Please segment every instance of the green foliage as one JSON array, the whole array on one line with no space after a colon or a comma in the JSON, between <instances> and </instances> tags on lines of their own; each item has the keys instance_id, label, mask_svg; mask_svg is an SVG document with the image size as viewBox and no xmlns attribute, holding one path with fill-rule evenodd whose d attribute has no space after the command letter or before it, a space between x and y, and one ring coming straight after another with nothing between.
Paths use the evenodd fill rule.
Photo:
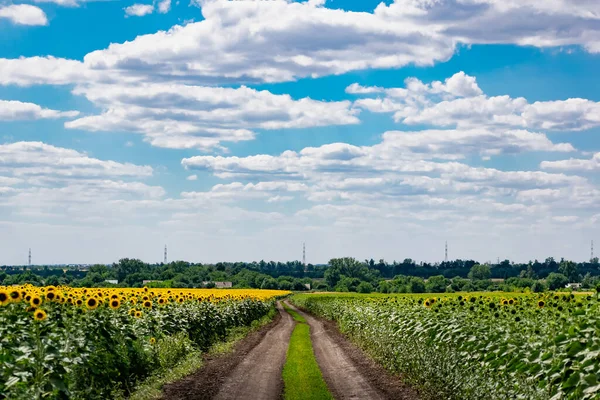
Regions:
<instances>
[{"instance_id":1,"label":"green foliage","mask_svg":"<svg viewBox=\"0 0 600 400\"><path fill-rule=\"evenodd\" d=\"M549 289L552 290L561 289L559 288L564 288L569 281L567 277L565 275L557 273L551 273L546 279L546 285L547 283Z\"/></svg>"},{"instance_id":2,"label":"green foliage","mask_svg":"<svg viewBox=\"0 0 600 400\"><path fill-rule=\"evenodd\" d=\"M470 271L469 270L468 278L472 280L487 280L491 278L491 271L490 266L477 264L472 267Z\"/></svg>"},{"instance_id":3,"label":"green foliage","mask_svg":"<svg viewBox=\"0 0 600 400\"><path fill-rule=\"evenodd\" d=\"M21 399L49 398L54 399L103 399L112 398L116 392L130 393L136 384L158 370L167 368L175 363L189 352L206 350L214 343L224 339L228 331L239 326L247 326L268 313L272 303L246 299L215 302L205 301L190 301L180 304L172 303L146 310L142 318L135 318L129 315L127 306L114 310L104 305L95 310L87 310L64 303L46 301L43 306L47 314L46 320L34 321L25 303L11 303L0 307L0 398Z\"/></svg>"},{"instance_id":4,"label":"green foliage","mask_svg":"<svg viewBox=\"0 0 600 400\"><path fill-rule=\"evenodd\" d=\"M500 400L525 399L579 400L600 398L600 304L596 296L581 296L547 293L527 294L467 295L459 293L434 297L409 295L401 296L361 295L296 295L292 301L315 314L337 321L341 331L349 336L386 368L403 376L407 382L417 387L422 398L455 400L488 399Z\"/></svg>"},{"instance_id":5,"label":"green foliage","mask_svg":"<svg viewBox=\"0 0 600 400\"><path fill-rule=\"evenodd\" d=\"M441 275L437 275L429 278L425 284L426 292L431 293L442 293L446 292L446 289L450 282L448 279Z\"/></svg>"}]
</instances>

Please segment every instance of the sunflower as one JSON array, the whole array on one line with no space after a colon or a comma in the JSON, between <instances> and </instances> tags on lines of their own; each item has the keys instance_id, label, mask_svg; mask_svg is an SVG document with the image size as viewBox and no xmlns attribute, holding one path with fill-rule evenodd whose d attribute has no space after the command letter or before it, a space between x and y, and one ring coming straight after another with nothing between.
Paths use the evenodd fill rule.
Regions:
<instances>
[{"instance_id":1,"label":"sunflower","mask_svg":"<svg viewBox=\"0 0 600 400\"><path fill-rule=\"evenodd\" d=\"M182 303L186 300L183 298L179 298L178 301L180 303Z\"/></svg>"},{"instance_id":2,"label":"sunflower","mask_svg":"<svg viewBox=\"0 0 600 400\"><path fill-rule=\"evenodd\" d=\"M46 319L47 318L47 314L44 310L40 309L37 309L34 313L34 319L38 321L42 321Z\"/></svg>"},{"instance_id":3,"label":"sunflower","mask_svg":"<svg viewBox=\"0 0 600 400\"><path fill-rule=\"evenodd\" d=\"M19 292L20 291L14 290L10 292L9 295L11 301L18 302L20 299L21 301L21 293Z\"/></svg>"},{"instance_id":4,"label":"sunflower","mask_svg":"<svg viewBox=\"0 0 600 400\"><path fill-rule=\"evenodd\" d=\"M152 302L148 300L147 302L146 300L143 304L144 307L147 308L152 308Z\"/></svg>"},{"instance_id":5,"label":"sunflower","mask_svg":"<svg viewBox=\"0 0 600 400\"><path fill-rule=\"evenodd\" d=\"M129 313L130 316L135 316L136 310L132 308L133 309L130 309L128 313Z\"/></svg>"},{"instance_id":6,"label":"sunflower","mask_svg":"<svg viewBox=\"0 0 600 400\"><path fill-rule=\"evenodd\" d=\"M32 307L38 307L42 304L42 300L40 297L36 296L32 297L31 297L30 301L29 301Z\"/></svg>"},{"instance_id":7,"label":"sunflower","mask_svg":"<svg viewBox=\"0 0 600 400\"><path fill-rule=\"evenodd\" d=\"M120 303L121 304L119 299L112 299L109 304L110 308L113 309L118 309L120 307Z\"/></svg>"},{"instance_id":8,"label":"sunflower","mask_svg":"<svg viewBox=\"0 0 600 400\"><path fill-rule=\"evenodd\" d=\"M78 306L82 306L83 304L83 300L81 299L77 299L75 302L76 305Z\"/></svg>"},{"instance_id":9,"label":"sunflower","mask_svg":"<svg viewBox=\"0 0 600 400\"><path fill-rule=\"evenodd\" d=\"M150 344L153 345L156 343L156 339L153 337L152 336L149 340Z\"/></svg>"},{"instance_id":10,"label":"sunflower","mask_svg":"<svg viewBox=\"0 0 600 400\"><path fill-rule=\"evenodd\" d=\"M426 307L430 307L431 306L431 302L430 304L429 300L427 300L424 302L424 306Z\"/></svg>"},{"instance_id":11,"label":"sunflower","mask_svg":"<svg viewBox=\"0 0 600 400\"><path fill-rule=\"evenodd\" d=\"M92 297L92 298L87 299L86 304L87 308L91 309L95 309L98 307L99 303L97 299Z\"/></svg>"},{"instance_id":12,"label":"sunflower","mask_svg":"<svg viewBox=\"0 0 600 400\"><path fill-rule=\"evenodd\" d=\"M166 301L164 298L160 297L158 300L158 302L160 305L164 305Z\"/></svg>"},{"instance_id":13,"label":"sunflower","mask_svg":"<svg viewBox=\"0 0 600 400\"><path fill-rule=\"evenodd\" d=\"M539 308L543 308L545 306L545 302L543 300L539 300L537 304Z\"/></svg>"},{"instance_id":14,"label":"sunflower","mask_svg":"<svg viewBox=\"0 0 600 400\"><path fill-rule=\"evenodd\" d=\"M515 303L515 300L511 298L511 299L508 300L508 302L511 306L512 305Z\"/></svg>"},{"instance_id":15,"label":"sunflower","mask_svg":"<svg viewBox=\"0 0 600 400\"><path fill-rule=\"evenodd\" d=\"M143 315L142 311L138 311L140 310L136 311L135 312L134 316L137 318L143 317L141 316Z\"/></svg>"},{"instance_id":16,"label":"sunflower","mask_svg":"<svg viewBox=\"0 0 600 400\"><path fill-rule=\"evenodd\" d=\"M0 290L0 305L3 306L9 302L10 300L9 294L5 291Z\"/></svg>"},{"instance_id":17,"label":"sunflower","mask_svg":"<svg viewBox=\"0 0 600 400\"><path fill-rule=\"evenodd\" d=\"M57 296L55 292L54 294L54 291L50 291L46 293L46 299L50 301L54 300Z\"/></svg>"}]
</instances>

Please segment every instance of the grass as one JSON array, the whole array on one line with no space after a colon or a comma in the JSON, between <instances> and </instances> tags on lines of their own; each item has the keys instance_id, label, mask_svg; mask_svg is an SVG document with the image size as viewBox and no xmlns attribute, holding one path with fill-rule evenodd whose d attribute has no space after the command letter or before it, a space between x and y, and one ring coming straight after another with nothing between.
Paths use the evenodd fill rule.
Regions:
<instances>
[{"instance_id":1,"label":"grass","mask_svg":"<svg viewBox=\"0 0 600 400\"><path fill-rule=\"evenodd\" d=\"M284 399L287 400L326 400L333 399L323 378L313 352L309 326L301 315L284 304L285 309L297 323L292 334L289 345L287 355L287 359L283 370L284 390Z\"/></svg>"},{"instance_id":2,"label":"grass","mask_svg":"<svg viewBox=\"0 0 600 400\"><path fill-rule=\"evenodd\" d=\"M216 343L211 347L207 353L196 350L192 351L184 358L171 368L151 376L139 385L134 392L129 398L131 400L154 400L162 398L162 387L167 384L177 381L193 373L202 367L203 359L206 354L216 355L231 352L234 346L242 339L250 333L271 322L277 313L274 306L267 315L260 319L255 321L249 326L232 329L229 333L225 341Z\"/></svg>"}]
</instances>

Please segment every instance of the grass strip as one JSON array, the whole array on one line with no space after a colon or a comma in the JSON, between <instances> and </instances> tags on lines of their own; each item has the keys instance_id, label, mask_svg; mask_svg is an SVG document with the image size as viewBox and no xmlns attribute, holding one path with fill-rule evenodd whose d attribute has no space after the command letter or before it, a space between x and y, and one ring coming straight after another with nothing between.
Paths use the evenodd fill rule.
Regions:
<instances>
[{"instance_id":1,"label":"grass strip","mask_svg":"<svg viewBox=\"0 0 600 400\"><path fill-rule=\"evenodd\" d=\"M182 360L177 363L174 367L151 376L139 385L129 398L129 400L154 400L162 398L162 387L167 384L177 381L193 373L202 367L203 363L203 359L207 354L214 355L222 354L230 352L236 344L250 333L259 329L273 320L277 313L276 309L274 306L268 314L260 319L256 320L249 326L238 327L230 331L225 341L215 343L206 354L199 351L194 351L189 354Z\"/></svg>"},{"instance_id":2,"label":"grass strip","mask_svg":"<svg viewBox=\"0 0 600 400\"><path fill-rule=\"evenodd\" d=\"M326 400L333 399L322 376L319 366L315 358L310 337L310 328L306 321L301 315L284 304L285 309L297 323L292 333L288 349L286 362L283 370L284 390L284 399L287 400Z\"/></svg>"}]
</instances>

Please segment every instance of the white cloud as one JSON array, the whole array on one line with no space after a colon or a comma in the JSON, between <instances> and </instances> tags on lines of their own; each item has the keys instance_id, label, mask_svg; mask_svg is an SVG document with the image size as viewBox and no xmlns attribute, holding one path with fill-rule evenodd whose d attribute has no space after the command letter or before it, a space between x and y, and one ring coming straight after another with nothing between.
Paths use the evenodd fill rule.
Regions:
<instances>
[{"instance_id":1,"label":"white cloud","mask_svg":"<svg viewBox=\"0 0 600 400\"><path fill-rule=\"evenodd\" d=\"M20 25L43 26L48 24L48 20L43 10L36 6L25 4L11 4L9 5L0 5L0 19L5 18L11 20L15 24Z\"/></svg>"},{"instance_id":2,"label":"white cloud","mask_svg":"<svg viewBox=\"0 0 600 400\"><path fill-rule=\"evenodd\" d=\"M124 9L126 16L137 16L139 17L147 15L152 13L154 9L153 5L141 4L134 4L125 8Z\"/></svg>"},{"instance_id":3,"label":"white cloud","mask_svg":"<svg viewBox=\"0 0 600 400\"><path fill-rule=\"evenodd\" d=\"M282 196L278 195L276 196L271 197L266 201L269 203L273 203L284 202L288 201L293 200L293 197L291 196Z\"/></svg>"},{"instance_id":4,"label":"white cloud","mask_svg":"<svg viewBox=\"0 0 600 400\"><path fill-rule=\"evenodd\" d=\"M384 89L380 87L373 86L369 87L365 87L357 83L354 83L345 88L345 92L351 94L366 94L383 92Z\"/></svg>"},{"instance_id":5,"label":"white cloud","mask_svg":"<svg viewBox=\"0 0 600 400\"><path fill-rule=\"evenodd\" d=\"M69 118L76 117L80 113L77 111L68 111L64 112L43 108L36 104L17 101L0 100L0 120L26 120L48 118Z\"/></svg>"},{"instance_id":6,"label":"white cloud","mask_svg":"<svg viewBox=\"0 0 600 400\"><path fill-rule=\"evenodd\" d=\"M158 5L158 12L164 14L169 12L171 8L171 0L159 0Z\"/></svg>"},{"instance_id":7,"label":"white cloud","mask_svg":"<svg viewBox=\"0 0 600 400\"><path fill-rule=\"evenodd\" d=\"M0 172L9 171L14 177L26 177L39 180L52 179L96 178L105 177L147 177L152 175L153 169L148 166L139 166L128 163L121 163L113 161L105 161L93 158L75 150L58 147L39 142L16 142L14 143L0 145Z\"/></svg>"},{"instance_id":8,"label":"white cloud","mask_svg":"<svg viewBox=\"0 0 600 400\"><path fill-rule=\"evenodd\" d=\"M37 57L23 57L16 59L10 59L0 58L0 84L26 86L37 84L41 84L62 85L85 81L92 78L90 74L81 62L73 60L69 60L50 56L44 57Z\"/></svg>"},{"instance_id":9,"label":"white cloud","mask_svg":"<svg viewBox=\"0 0 600 400\"><path fill-rule=\"evenodd\" d=\"M354 106L378 113L393 113L395 121L410 125L418 125L422 124L445 127L472 128L485 126L490 127L556 130L583 130L600 126L600 103L578 98L555 101L541 101L530 103L524 98L512 98L506 95L489 97L482 92L477 83L475 78L460 72L442 82L424 83L415 78L405 79L405 88L396 88L380 89L385 95L384 97L360 99L355 101ZM353 92L367 94L375 92L362 90ZM347 88L358 89L351 85Z\"/></svg>"},{"instance_id":10,"label":"white cloud","mask_svg":"<svg viewBox=\"0 0 600 400\"><path fill-rule=\"evenodd\" d=\"M352 110L350 101L324 102L305 98L296 100L287 95L275 95L267 91L259 91L243 86L239 88L220 88L156 83L136 85L80 85L74 90L75 94L81 95L105 110L102 114L83 117L66 123L66 128L96 131L129 131L144 134L148 142L155 146L171 148L198 148L204 150L221 146L221 142L235 142L254 139L255 133L249 129L262 129L266 130L352 124L358 123L357 110Z\"/></svg>"},{"instance_id":11,"label":"white cloud","mask_svg":"<svg viewBox=\"0 0 600 400\"><path fill-rule=\"evenodd\" d=\"M595 2L582 1L575 4L566 0L547 2L537 0L519 1L489 0L397 0L388 6L381 2L373 12L354 12L323 7L321 1L302 2L268 1L229 2L214 0L199 0L204 20L152 34L139 36L133 40L90 53L84 57L85 68L119 80L135 80L152 81L168 79L179 81L216 83L277 82L377 68L398 68L409 64L430 65L450 59L458 44L486 44L501 43L542 47L578 45L591 52L600 52L600 32L597 28L598 7ZM459 95L473 94L473 88L462 82L448 82L444 89ZM151 5L138 4L129 9L135 16L151 12ZM61 72L53 70L44 72L49 83L59 81L53 75ZM166 0L158 3L159 12L166 9ZM2 77L4 82L15 80L10 75Z\"/></svg>"},{"instance_id":12,"label":"white cloud","mask_svg":"<svg viewBox=\"0 0 600 400\"><path fill-rule=\"evenodd\" d=\"M32 0L36 3L53 3L61 6L70 7L75 7L79 6L79 3L84 1L86 0ZM92 0L87 0L90 1Z\"/></svg>"},{"instance_id":13,"label":"white cloud","mask_svg":"<svg viewBox=\"0 0 600 400\"><path fill-rule=\"evenodd\" d=\"M543 169L550 169L568 171L587 171L600 170L600 152L594 154L592 158L588 160L584 159L577 159L571 158L567 160L553 161L545 161L541 162L540 167Z\"/></svg>"},{"instance_id":14,"label":"white cloud","mask_svg":"<svg viewBox=\"0 0 600 400\"><path fill-rule=\"evenodd\" d=\"M194 175L189 175L186 179L189 181L196 181L198 178L196 174L192 174Z\"/></svg>"}]
</instances>

